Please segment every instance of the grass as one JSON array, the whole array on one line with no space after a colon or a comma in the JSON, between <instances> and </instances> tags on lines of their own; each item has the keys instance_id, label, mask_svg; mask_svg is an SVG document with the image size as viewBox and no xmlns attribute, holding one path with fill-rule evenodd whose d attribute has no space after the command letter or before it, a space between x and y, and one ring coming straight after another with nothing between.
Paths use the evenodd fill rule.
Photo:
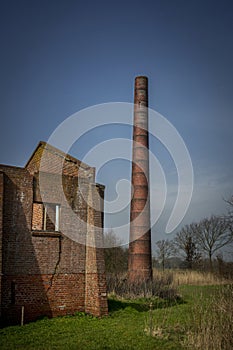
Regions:
<instances>
[{"instance_id":1,"label":"grass","mask_svg":"<svg viewBox=\"0 0 233 350\"><path fill-rule=\"evenodd\" d=\"M1 349L123 349L178 349L178 343L175 338L170 340L151 337L147 335L145 331L146 317L148 313L149 306L145 300L121 301L114 299L109 299L110 309L110 315L105 318L99 319L81 314L75 316L41 320L21 327L17 326L5 328L0 331L1 341ZM155 310L160 311L169 307L177 307L173 305L168 305L162 301L158 301L158 309L156 309L156 303L154 304Z\"/></svg>"},{"instance_id":2,"label":"grass","mask_svg":"<svg viewBox=\"0 0 233 350\"><path fill-rule=\"evenodd\" d=\"M233 284L227 286L215 288L215 291L209 295L206 293L200 295L199 299L192 308L190 326L187 333L187 337L185 339L185 343L188 349L194 350L195 349L202 350L200 349L211 350L226 350L233 349Z\"/></svg>"},{"instance_id":3,"label":"grass","mask_svg":"<svg viewBox=\"0 0 233 350\"><path fill-rule=\"evenodd\" d=\"M6 349L104 349L163 349L167 350L198 349L219 349L204 346L197 348L196 344L202 344L202 340L199 336L210 329L204 327L206 320L201 313L206 310L213 312L213 302L227 291L228 287L220 285L207 285L203 286L183 285L178 288L180 298L168 300L157 297L132 299L132 300L120 299L110 295L109 300L109 316L99 319L80 313L74 316L59 317L52 319L44 319L21 327L17 326L8 327L0 330L0 349ZM230 318L222 325L226 327ZM220 326L218 334L223 330Z\"/></svg>"},{"instance_id":4,"label":"grass","mask_svg":"<svg viewBox=\"0 0 233 350\"><path fill-rule=\"evenodd\" d=\"M165 273L172 273L173 277L173 280L176 285L220 285L229 283L229 281L222 277L214 275L213 273L209 272L205 272L190 270L172 270L172 272L165 271ZM156 271L155 274L161 274L161 271Z\"/></svg>"}]
</instances>

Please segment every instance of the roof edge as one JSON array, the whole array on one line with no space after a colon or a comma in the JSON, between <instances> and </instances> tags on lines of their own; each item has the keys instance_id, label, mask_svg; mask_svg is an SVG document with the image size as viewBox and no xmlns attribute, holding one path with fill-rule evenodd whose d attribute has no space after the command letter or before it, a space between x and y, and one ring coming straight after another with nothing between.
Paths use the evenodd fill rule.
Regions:
<instances>
[{"instance_id":1,"label":"roof edge","mask_svg":"<svg viewBox=\"0 0 233 350\"><path fill-rule=\"evenodd\" d=\"M93 167L72 156L70 154L66 153L55 147L44 141L39 141L39 142L36 147L26 164L24 168L28 168L27 167L34 156L37 150L42 146L47 149L57 153L62 156L65 160L68 160L77 164L82 168L85 169L91 169L89 168L95 169L95 167Z\"/></svg>"}]
</instances>

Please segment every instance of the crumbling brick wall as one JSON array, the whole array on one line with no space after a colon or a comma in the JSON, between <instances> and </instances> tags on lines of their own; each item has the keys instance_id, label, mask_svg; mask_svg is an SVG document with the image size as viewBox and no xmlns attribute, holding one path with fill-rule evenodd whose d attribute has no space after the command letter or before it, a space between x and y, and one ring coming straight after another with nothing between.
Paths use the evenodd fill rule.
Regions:
<instances>
[{"instance_id":1,"label":"crumbling brick wall","mask_svg":"<svg viewBox=\"0 0 233 350\"><path fill-rule=\"evenodd\" d=\"M94 169L87 166L82 175L86 176L82 182L82 192L91 198L96 209L90 208L79 190L78 161L68 160L71 168L71 175L67 171L62 177L64 197L60 193L57 186L60 180L60 175L52 172L44 172L41 176L45 183L43 196L50 205L59 204L60 225L58 230L51 226L42 227L43 223L39 224L40 220L39 212L33 212L36 204L41 203L40 211L44 210L40 191L38 170L41 147L40 143L25 169L6 166L0 166L0 253L2 247L2 253L0 257L1 279L1 306L2 318L5 323L19 323L21 308L25 307L25 321L29 321L45 315L50 317L59 315L72 314L78 311L83 311L98 316L107 315L107 303L105 269L103 250L101 246L103 219L103 203L97 193L104 195L104 186L91 183L94 175ZM43 170L49 170L52 163L54 172L56 160L60 161L63 155L56 151L55 160L51 161L51 152L49 152L50 161L48 168ZM98 247L88 247L86 244L91 237L98 241ZM72 211L80 220L75 223L70 215ZM37 216L37 227L33 226ZM95 225L88 227L87 222ZM95 232L94 226L99 227Z\"/></svg>"},{"instance_id":2,"label":"crumbling brick wall","mask_svg":"<svg viewBox=\"0 0 233 350\"><path fill-rule=\"evenodd\" d=\"M94 182L95 180L95 168L91 167L88 165L69 155L64 153L52 146L44 142L40 141L36 149L29 160L26 165L27 170L32 174L33 174L39 171L55 174L60 173L61 168L63 175L74 176L78 176L89 179L89 181ZM42 156L45 161L41 163Z\"/></svg>"}]
</instances>

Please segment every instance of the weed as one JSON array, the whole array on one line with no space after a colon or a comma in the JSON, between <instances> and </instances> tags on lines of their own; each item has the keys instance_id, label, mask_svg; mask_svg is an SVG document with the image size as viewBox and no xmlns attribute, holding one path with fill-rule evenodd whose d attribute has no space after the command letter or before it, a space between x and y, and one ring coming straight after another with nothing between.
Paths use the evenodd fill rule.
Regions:
<instances>
[{"instance_id":1,"label":"weed","mask_svg":"<svg viewBox=\"0 0 233 350\"><path fill-rule=\"evenodd\" d=\"M188 349L225 350L233 349L233 284L220 289L207 301L202 295L199 302L198 301L192 309L192 318L191 326L187 333L187 337L184 343Z\"/></svg>"},{"instance_id":2,"label":"weed","mask_svg":"<svg viewBox=\"0 0 233 350\"><path fill-rule=\"evenodd\" d=\"M140 280L132 282L129 282L126 274L107 274L107 288L109 294L130 299L131 298L137 298L139 297L148 298L156 296L166 299L176 299L178 296L177 291L173 283L173 277L171 273L165 273L161 274L156 274L152 281L142 281Z\"/></svg>"},{"instance_id":3,"label":"weed","mask_svg":"<svg viewBox=\"0 0 233 350\"><path fill-rule=\"evenodd\" d=\"M210 272L203 272L192 270L174 270L169 273L172 273L173 277L173 281L175 285L219 285L229 283L229 281ZM156 272L158 274L162 272Z\"/></svg>"},{"instance_id":4,"label":"weed","mask_svg":"<svg viewBox=\"0 0 233 350\"><path fill-rule=\"evenodd\" d=\"M189 285L178 286L178 291L175 298L163 298L151 295L145 298L142 294L128 299L122 296L118 297L113 293L109 299L109 316L99 319L80 312L74 316L45 319L22 326L8 327L0 330L1 342L1 349L22 349L26 350L53 349L83 349L87 350L96 349L122 350L126 349L137 350L179 350L183 349L228 350L233 348L232 336L233 332L233 286L213 285L199 286ZM159 285L165 290L174 287L174 280L166 273L160 277L166 282Z\"/></svg>"}]
</instances>

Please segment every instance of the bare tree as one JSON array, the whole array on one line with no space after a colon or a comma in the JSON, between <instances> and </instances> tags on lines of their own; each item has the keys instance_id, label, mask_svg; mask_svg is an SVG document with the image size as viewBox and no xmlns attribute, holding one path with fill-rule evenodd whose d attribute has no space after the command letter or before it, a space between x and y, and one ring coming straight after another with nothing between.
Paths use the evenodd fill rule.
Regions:
<instances>
[{"instance_id":1,"label":"bare tree","mask_svg":"<svg viewBox=\"0 0 233 350\"><path fill-rule=\"evenodd\" d=\"M230 230L232 237L233 235L233 195L230 199L226 200L226 201L229 206L228 214L225 216L225 220L226 220L229 226L229 230Z\"/></svg>"},{"instance_id":2,"label":"bare tree","mask_svg":"<svg viewBox=\"0 0 233 350\"><path fill-rule=\"evenodd\" d=\"M220 217L216 216L211 216L210 218L206 218L202 220L198 223L192 225L192 229L197 243L201 251L202 251L208 255L211 271L212 269L212 258L214 253L215 253L228 244L232 242L232 235L229 229L229 225L225 218Z\"/></svg>"},{"instance_id":3,"label":"bare tree","mask_svg":"<svg viewBox=\"0 0 233 350\"><path fill-rule=\"evenodd\" d=\"M156 251L158 259L161 260L163 272L165 268L165 264L168 259L174 256L176 251L175 246L173 241L171 240L165 239L167 240L160 240L156 242L156 244L158 248Z\"/></svg>"},{"instance_id":4,"label":"bare tree","mask_svg":"<svg viewBox=\"0 0 233 350\"><path fill-rule=\"evenodd\" d=\"M201 257L201 255L198 249L198 246L193 233L193 224L189 225L187 225L183 227L179 233L177 233L174 240L175 244L180 251L184 254L186 263L188 268L192 270L194 263L195 263L199 261Z\"/></svg>"},{"instance_id":5,"label":"bare tree","mask_svg":"<svg viewBox=\"0 0 233 350\"><path fill-rule=\"evenodd\" d=\"M111 272L109 273L117 274L123 271L127 271L128 253L128 249L127 249L120 244L122 244L121 240L117 237L113 230L110 230L104 234L104 252L105 260L106 272Z\"/></svg>"}]
</instances>

